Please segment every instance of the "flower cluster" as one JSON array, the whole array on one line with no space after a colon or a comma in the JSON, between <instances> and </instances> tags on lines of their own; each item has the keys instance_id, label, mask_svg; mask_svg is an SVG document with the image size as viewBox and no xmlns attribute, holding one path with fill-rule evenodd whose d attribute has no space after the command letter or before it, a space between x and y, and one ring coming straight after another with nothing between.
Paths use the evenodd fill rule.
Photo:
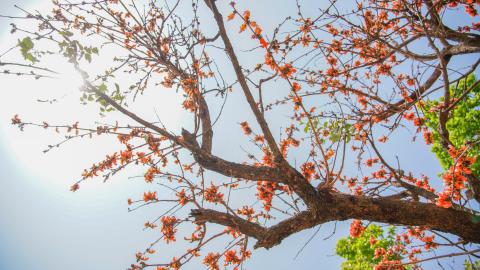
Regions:
<instances>
[{"instance_id":1,"label":"flower cluster","mask_svg":"<svg viewBox=\"0 0 480 270\"><path fill-rule=\"evenodd\" d=\"M214 203L218 203L223 202L223 197L224 195L218 191L218 187L212 184L211 183L210 187L206 188L204 192L204 197L206 201Z\"/></svg>"},{"instance_id":2,"label":"flower cluster","mask_svg":"<svg viewBox=\"0 0 480 270\"><path fill-rule=\"evenodd\" d=\"M162 227L161 225L161 231L163 234L167 243L176 241L175 234L177 230L176 231L175 226L177 223L177 218L173 216L165 216L161 218Z\"/></svg>"},{"instance_id":3,"label":"flower cluster","mask_svg":"<svg viewBox=\"0 0 480 270\"><path fill-rule=\"evenodd\" d=\"M353 220L350 226L350 236L353 238L359 237L364 231L365 229L365 227L363 226L361 221L356 219L357 220Z\"/></svg>"},{"instance_id":4,"label":"flower cluster","mask_svg":"<svg viewBox=\"0 0 480 270\"><path fill-rule=\"evenodd\" d=\"M467 178L472 172L470 166L476 161L476 157L469 157L466 152L467 152L467 147L463 146L458 149L451 146L448 152L451 157L454 161L454 164L450 167L448 171L443 174L444 190L438 194L437 205L446 208L450 208L452 204L452 199L455 201L459 201L461 197L461 193L465 188L465 183L467 182Z\"/></svg>"},{"instance_id":5,"label":"flower cluster","mask_svg":"<svg viewBox=\"0 0 480 270\"><path fill-rule=\"evenodd\" d=\"M257 198L263 202L264 209L269 212L272 205L272 201L274 193L277 188L277 184L273 182L267 181L257 181Z\"/></svg>"}]
</instances>

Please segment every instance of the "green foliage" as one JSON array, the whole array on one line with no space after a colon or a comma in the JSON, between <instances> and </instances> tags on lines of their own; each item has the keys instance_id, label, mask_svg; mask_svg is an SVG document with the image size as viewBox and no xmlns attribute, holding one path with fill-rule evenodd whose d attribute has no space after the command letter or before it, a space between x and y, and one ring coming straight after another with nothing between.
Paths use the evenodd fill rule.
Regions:
<instances>
[{"instance_id":1,"label":"green foliage","mask_svg":"<svg viewBox=\"0 0 480 270\"><path fill-rule=\"evenodd\" d=\"M352 125L348 123L343 119L332 121L327 125L324 124L324 127L328 128L329 132L329 138L332 142L336 142L340 141L344 139L348 143L351 139L354 129Z\"/></svg>"},{"instance_id":2,"label":"green foliage","mask_svg":"<svg viewBox=\"0 0 480 270\"><path fill-rule=\"evenodd\" d=\"M319 125L319 117L315 117L312 122L315 129L320 132L320 131L324 130L328 131L329 137L330 142L337 142L345 140L348 143L351 139L354 132L354 128L352 124L348 123L345 119L337 119L323 122L322 126ZM306 134L311 128L310 124L308 121L305 126L304 131Z\"/></svg>"},{"instance_id":3,"label":"green foliage","mask_svg":"<svg viewBox=\"0 0 480 270\"><path fill-rule=\"evenodd\" d=\"M30 37L26 37L21 40L18 41L18 45L20 48L21 53L25 60L27 60L33 63L38 62L38 60L31 52L34 47L34 44Z\"/></svg>"},{"instance_id":4,"label":"green foliage","mask_svg":"<svg viewBox=\"0 0 480 270\"><path fill-rule=\"evenodd\" d=\"M59 43L60 51L63 55L65 57L71 62L79 60L83 57L90 63L92 59L93 54L99 55L98 48L90 46L83 46L79 41L67 39ZM65 37L70 37L70 32L66 31L60 33Z\"/></svg>"},{"instance_id":5,"label":"green foliage","mask_svg":"<svg viewBox=\"0 0 480 270\"><path fill-rule=\"evenodd\" d=\"M476 261L472 263L470 263L470 262L466 260L464 263L465 270L479 270L480 268L480 260Z\"/></svg>"},{"instance_id":6,"label":"green foliage","mask_svg":"<svg viewBox=\"0 0 480 270\"><path fill-rule=\"evenodd\" d=\"M394 228L393 226L389 227L387 234L385 236L383 229L379 226L371 223L365 230L362 235L356 238L349 237L340 239L337 243L336 248L336 254L346 259L346 261L342 263L341 268L344 270L370 270L382 260L382 255L375 259L375 249L382 248L386 250L396 245ZM401 260L402 258L395 254L390 256L388 260ZM371 242L371 239L375 239L376 240Z\"/></svg>"},{"instance_id":7,"label":"green foliage","mask_svg":"<svg viewBox=\"0 0 480 270\"><path fill-rule=\"evenodd\" d=\"M81 103L85 105L89 102L93 102L93 101L97 102L101 105L100 110L100 115L103 116L107 113L115 110L107 101L101 98L98 94L91 92L85 92L80 98ZM120 86L115 82L115 90L109 94L108 87L105 83L103 83L97 87L98 91L99 91L110 96L111 99L122 105L126 106L126 103L124 101L126 97L120 90Z\"/></svg>"},{"instance_id":8,"label":"green foliage","mask_svg":"<svg viewBox=\"0 0 480 270\"><path fill-rule=\"evenodd\" d=\"M470 143L471 148L468 152L468 156L478 156L480 153L480 144L474 142L479 141L480 127L480 85L474 86L476 80L475 75L471 74L466 78L461 80L456 84L450 86L450 93L452 100L460 98L464 92L470 90L470 92L456 104L454 109L450 112L450 117L446 124L447 129L452 143L457 147ZM436 155L440 162L442 167L446 170L452 166L454 161L443 147L441 143L440 134L438 133L439 127L439 113L435 108L443 103L444 99L442 96L439 100L431 101L425 103L423 109L426 120L426 125L432 130L433 138L432 152ZM480 158L471 167L473 176L480 176Z\"/></svg>"}]
</instances>

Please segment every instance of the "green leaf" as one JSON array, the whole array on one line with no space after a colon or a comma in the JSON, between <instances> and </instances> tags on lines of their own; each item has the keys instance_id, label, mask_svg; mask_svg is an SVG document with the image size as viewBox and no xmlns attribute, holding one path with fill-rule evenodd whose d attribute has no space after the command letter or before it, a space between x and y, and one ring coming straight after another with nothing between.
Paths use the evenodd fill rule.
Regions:
<instances>
[{"instance_id":1,"label":"green leaf","mask_svg":"<svg viewBox=\"0 0 480 270\"><path fill-rule=\"evenodd\" d=\"M102 84L98 87L98 91L103 92L101 93L106 93L108 89L106 84Z\"/></svg>"},{"instance_id":2,"label":"green leaf","mask_svg":"<svg viewBox=\"0 0 480 270\"><path fill-rule=\"evenodd\" d=\"M18 41L18 45L20 48L21 53L25 60L31 61L33 63L38 62L38 59L34 57L32 53L29 52L34 48L34 44L30 37L26 37L23 39Z\"/></svg>"},{"instance_id":3,"label":"green leaf","mask_svg":"<svg viewBox=\"0 0 480 270\"><path fill-rule=\"evenodd\" d=\"M307 122L305 126L304 131L306 133L309 131L310 127L310 122Z\"/></svg>"},{"instance_id":4,"label":"green leaf","mask_svg":"<svg viewBox=\"0 0 480 270\"><path fill-rule=\"evenodd\" d=\"M71 31L66 30L64 31L60 31L59 34L66 37L70 37L74 35L73 34Z\"/></svg>"}]
</instances>

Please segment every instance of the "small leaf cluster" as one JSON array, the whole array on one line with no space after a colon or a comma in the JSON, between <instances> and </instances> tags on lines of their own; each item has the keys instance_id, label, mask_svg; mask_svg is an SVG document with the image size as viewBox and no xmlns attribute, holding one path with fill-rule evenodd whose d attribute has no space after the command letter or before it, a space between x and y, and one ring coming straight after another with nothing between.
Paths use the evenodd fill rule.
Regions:
<instances>
[{"instance_id":1,"label":"small leaf cluster","mask_svg":"<svg viewBox=\"0 0 480 270\"><path fill-rule=\"evenodd\" d=\"M84 57L87 62L91 63L93 54L99 55L99 51L97 47L89 46L83 46L79 41L67 39L59 43L60 50L63 54L63 56L67 58L70 62L74 62L80 60ZM62 34L67 37L69 36L68 31Z\"/></svg>"},{"instance_id":2,"label":"small leaf cluster","mask_svg":"<svg viewBox=\"0 0 480 270\"><path fill-rule=\"evenodd\" d=\"M328 134L328 137L331 142L339 142L345 140L347 144L351 140L355 130L352 124L348 123L345 119L337 119L323 122L323 123L320 127L319 118L313 118L312 124L314 129L318 131L324 131L325 134ZM307 133L312 129L310 122L306 122L304 129L304 132Z\"/></svg>"},{"instance_id":3,"label":"small leaf cluster","mask_svg":"<svg viewBox=\"0 0 480 270\"><path fill-rule=\"evenodd\" d=\"M32 54L33 47L34 49L34 44L31 38L30 37L26 37L21 40L18 41L18 45L20 48L21 53L25 60L29 61L33 63L40 61Z\"/></svg>"},{"instance_id":4,"label":"small leaf cluster","mask_svg":"<svg viewBox=\"0 0 480 270\"><path fill-rule=\"evenodd\" d=\"M101 105L100 110L100 115L103 116L107 113L115 110L115 108L111 106L108 102L101 98L96 93L86 92L80 97L81 104L85 105L89 102L97 101ZM123 102L126 97L120 90L120 86L115 82L115 90L110 94L108 94L108 86L104 83L103 83L97 87L97 90L105 94L109 95L111 99L117 102L117 103L127 105Z\"/></svg>"}]
</instances>

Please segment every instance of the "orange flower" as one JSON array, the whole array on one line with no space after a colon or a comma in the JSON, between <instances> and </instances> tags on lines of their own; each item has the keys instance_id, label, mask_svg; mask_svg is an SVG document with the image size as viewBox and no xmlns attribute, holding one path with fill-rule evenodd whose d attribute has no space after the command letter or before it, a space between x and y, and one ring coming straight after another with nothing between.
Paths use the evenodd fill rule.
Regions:
<instances>
[{"instance_id":1,"label":"orange flower","mask_svg":"<svg viewBox=\"0 0 480 270\"><path fill-rule=\"evenodd\" d=\"M311 180L315 173L316 173L315 166L313 162L307 162L301 165L301 171L303 175L307 180Z\"/></svg>"},{"instance_id":2,"label":"orange flower","mask_svg":"<svg viewBox=\"0 0 480 270\"><path fill-rule=\"evenodd\" d=\"M257 184L257 197L261 200L263 201L264 209L269 212L272 205L272 203L273 195L277 187L277 184L272 182L266 181L258 181Z\"/></svg>"},{"instance_id":3,"label":"orange flower","mask_svg":"<svg viewBox=\"0 0 480 270\"><path fill-rule=\"evenodd\" d=\"M167 243L176 241L175 234L177 230L173 227L175 226L177 222L177 218L173 216L165 216L161 218L162 225L161 230L164 235L165 239Z\"/></svg>"},{"instance_id":4,"label":"orange flower","mask_svg":"<svg viewBox=\"0 0 480 270\"><path fill-rule=\"evenodd\" d=\"M264 136L262 135L257 135L254 137L254 141L258 143L263 143L264 141Z\"/></svg>"},{"instance_id":5,"label":"orange flower","mask_svg":"<svg viewBox=\"0 0 480 270\"><path fill-rule=\"evenodd\" d=\"M249 10L245 10L243 14L245 20L249 20L250 15L250 11Z\"/></svg>"},{"instance_id":6,"label":"orange flower","mask_svg":"<svg viewBox=\"0 0 480 270\"><path fill-rule=\"evenodd\" d=\"M146 182L148 183L152 183L154 176L160 173L160 171L157 167L153 166L147 170L147 171L144 176Z\"/></svg>"},{"instance_id":7,"label":"orange flower","mask_svg":"<svg viewBox=\"0 0 480 270\"><path fill-rule=\"evenodd\" d=\"M249 127L248 122L245 121L240 123L241 127L242 128L245 135L250 135L252 132L251 128Z\"/></svg>"},{"instance_id":8,"label":"orange flower","mask_svg":"<svg viewBox=\"0 0 480 270\"><path fill-rule=\"evenodd\" d=\"M241 262L240 258L236 255L236 251L234 250L229 250L224 253L225 258L225 266L230 265L228 264L233 264L237 265L241 263Z\"/></svg>"},{"instance_id":9,"label":"orange flower","mask_svg":"<svg viewBox=\"0 0 480 270\"><path fill-rule=\"evenodd\" d=\"M145 229L146 228L148 228L153 229L157 227L157 225L153 223L147 222L144 224Z\"/></svg>"},{"instance_id":10,"label":"orange flower","mask_svg":"<svg viewBox=\"0 0 480 270\"><path fill-rule=\"evenodd\" d=\"M414 86L415 84L415 83L414 79L410 78L407 80L407 85L410 86Z\"/></svg>"},{"instance_id":11,"label":"orange flower","mask_svg":"<svg viewBox=\"0 0 480 270\"><path fill-rule=\"evenodd\" d=\"M256 26L254 31L257 36L261 36L260 35L262 31L262 30L258 25Z\"/></svg>"},{"instance_id":12,"label":"orange flower","mask_svg":"<svg viewBox=\"0 0 480 270\"><path fill-rule=\"evenodd\" d=\"M438 198L436 204L438 206L445 208L450 208L452 205L449 192L442 192L438 194Z\"/></svg>"},{"instance_id":13,"label":"orange flower","mask_svg":"<svg viewBox=\"0 0 480 270\"><path fill-rule=\"evenodd\" d=\"M179 203L180 205L184 206L188 201L188 197L186 195L185 189L183 189L175 195L178 197Z\"/></svg>"},{"instance_id":14,"label":"orange flower","mask_svg":"<svg viewBox=\"0 0 480 270\"><path fill-rule=\"evenodd\" d=\"M389 139L384 135L382 136L378 139L379 142L384 143Z\"/></svg>"},{"instance_id":15,"label":"orange flower","mask_svg":"<svg viewBox=\"0 0 480 270\"><path fill-rule=\"evenodd\" d=\"M261 47L266 48L267 48L268 44L265 40L264 38L260 38L260 41L259 39L261 46Z\"/></svg>"},{"instance_id":16,"label":"orange flower","mask_svg":"<svg viewBox=\"0 0 480 270\"><path fill-rule=\"evenodd\" d=\"M224 201L223 200L223 194L218 192L218 187L216 186L211 183L210 187L204 190L204 197L206 201L215 203Z\"/></svg>"},{"instance_id":17,"label":"orange flower","mask_svg":"<svg viewBox=\"0 0 480 270\"><path fill-rule=\"evenodd\" d=\"M288 63L281 67L279 67L279 70L281 77L286 78L291 77L296 71L296 69L290 64Z\"/></svg>"},{"instance_id":18,"label":"orange flower","mask_svg":"<svg viewBox=\"0 0 480 270\"><path fill-rule=\"evenodd\" d=\"M378 162L378 159L376 158L372 158L374 159L368 159L365 161L365 165L368 167L372 167L373 165L373 164Z\"/></svg>"},{"instance_id":19,"label":"orange flower","mask_svg":"<svg viewBox=\"0 0 480 270\"><path fill-rule=\"evenodd\" d=\"M139 160L142 164L146 164L150 162L151 162L151 156L146 156L145 153L141 152L137 152L137 155Z\"/></svg>"},{"instance_id":20,"label":"orange flower","mask_svg":"<svg viewBox=\"0 0 480 270\"><path fill-rule=\"evenodd\" d=\"M209 254L204 257L203 264L204 264L211 270L219 270L218 261L220 257L220 254L210 252Z\"/></svg>"},{"instance_id":21,"label":"orange flower","mask_svg":"<svg viewBox=\"0 0 480 270\"><path fill-rule=\"evenodd\" d=\"M410 112L405 114L404 113L403 117L408 120L410 120L410 121L415 119L415 114L412 112Z\"/></svg>"},{"instance_id":22,"label":"orange flower","mask_svg":"<svg viewBox=\"0 0 480 270\"><path fill-rule=\"evenodd\" d=\"M144 192L144 201L147 202L152 201L156 201L158 200L157 196L157 192L152 192L148 191L150 192Z\"/></svg>"},{"instance_id":23,"label":"orange flower","mask_svg":"<svg viewBox=\"0 0 480 270\"><path fill-rule=\"evenodd\" d=\"M432 132L428 131L424 131L423 134L424 139L426 144L428 145L433 143L433 136Z\"/></svg>"},{"instance_id":24,"label":"orange flower","mask_svg":"<svg viewBox=\"0 0 480 270\"><path fill-rule=\"evenodd\" d=\"M133 155L132 151L131 150L127 150L125 151L120 151L120 157L121 155L120 160L122 165L127 163L132 159Z\"/></svg>"},{"instance_id":25,"label":"orange flower","mask_svg":"<svg viewBox=\"0 0 480 270\"><path fill-rule=\"evenodd\" d=\"M333 156L335 153L333 149L329 149L326 153L325 155L325 159L328 160L332 157L333 157Z\"/></svg>"},{"instance_id":26,"label":"orange flower","mask_svg":"<svg viewBox=\"0 0 480 270\"><path fill-rule=\"evenodd\" d=\"M414 118L413 122L415 127L416 125L417 127L423 125L424 121L424 119L422 118L417 118L419 117L415 118Z\"/></svg>"},{"instance_id":27,"label":"orange flower","mask_svg":"<svg viewBox=\"0 0 480 270\"><path fill-rule=\"evenodd\" d=\"M301 87L297 82L293 82L292 85L292 89L294 92L298 92L301 88Z\"/></svg>"},{"instance_id":28,"label":"orange flower","mask_svg":"<svg viewBox=\"0 0 480 270\"><path fill-rule=\"evenodd\" d=\"M239 33L240 32L241 33L246 30L246 25L247 27L246 23L243 23L240 27Z\"/></svg>"},{"instance_id":29,"label":"orange flower","mask_svg":"<svg viewBox=\"0 0 480 270\"><path fill-rule=\"evenodd\" d=\"M353 238L359 237L363 232L365 229L362 225L362 224L360 220L355 220L351 223L350 228L350 236Z\"/></svg>"}]
</instances>

